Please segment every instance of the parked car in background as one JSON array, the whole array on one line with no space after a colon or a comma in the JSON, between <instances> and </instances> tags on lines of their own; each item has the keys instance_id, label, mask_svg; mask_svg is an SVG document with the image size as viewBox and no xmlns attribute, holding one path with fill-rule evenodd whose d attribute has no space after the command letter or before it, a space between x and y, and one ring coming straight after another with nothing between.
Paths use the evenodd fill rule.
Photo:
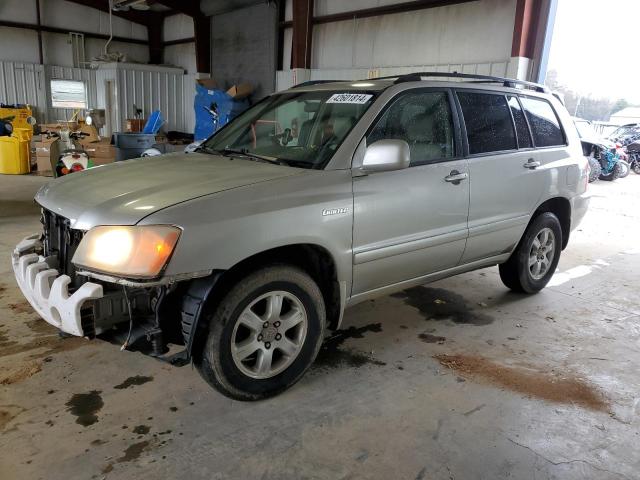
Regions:
<instances>
[{"instance_id":1,"label":"parked car in background","mask_svg":"<svg viewBox=\"0 0 640 480\"><path fill-rule=\"evenodd\" d=\"M640 138L640 124L629 124L627 125L621 126L612 132L607 136L607 139L622 146L625 146L630 143Z\"/></svg>"},{"instance_id":2,"label":"parked car in background","mask_svg":"<svg viewBox=\"0 0 640 480\"><path fill-rule=\"evenodd\" d=\"M544 288L554 274L562 251L588 209L587 164L579 137L564 106L541 85L478 75L428 73L354 82L310 82L266 98L237 117L190 154L179 153L122 162L77 173L48 183L34 198L42 208L43 231L26 238L16 247L12 261L16 279L26 298L46 321L70 334L89 338L121 331L125 348L136 347L173 363L184 364L191 360L207 383L231 398L253 400L275 395L297 382L312 364L328 331L340 328L345 308L366 300L472 270L498 265L502 281L511 290L532 294ZM184 345L183 352L166 354L167 344Z\"/></svg>"}]
</instances>

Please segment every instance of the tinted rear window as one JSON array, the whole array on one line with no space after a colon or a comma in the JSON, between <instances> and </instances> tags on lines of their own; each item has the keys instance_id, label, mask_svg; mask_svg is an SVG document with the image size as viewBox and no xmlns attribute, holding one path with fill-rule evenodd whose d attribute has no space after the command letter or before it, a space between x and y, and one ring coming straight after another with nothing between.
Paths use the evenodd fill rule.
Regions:
<instances>
[{"instance_id":1,"label":"tinted rear window","mask_svg":"<svg viewBox=\"0 0 640 480\"><path fill-rule=\"evenodd\" d=\"M506 99L503 95L499 95L469 92L457 92L462 110L467 131L467 136L470 154L477 154L517 149L516 139L510 112Z\"/></svg>"},{"instance_id":2,"label":"tinted rear window","mask_svg":"<svg viewBox=\"0 0 640 480\"><path fill-rule=\"evenodd\" d=\"M527 115L536 147L542 147L559 146L565 144L565 139L558 119L551 105L545 100L528 97L521 97L521 101Z\"/></svg>"},{"instance_id":3,"label":"tinted rear window","mask_svg":"<svg viewBox=\"0 0 640 480\"><path fill-rule=\"evenodd\" d=\"M528 125L523 111L517 97L509 97L509 104L513 116L517 134L519 148L528 148L532 147L532 143Z\"/></svg>"}]
</instances>

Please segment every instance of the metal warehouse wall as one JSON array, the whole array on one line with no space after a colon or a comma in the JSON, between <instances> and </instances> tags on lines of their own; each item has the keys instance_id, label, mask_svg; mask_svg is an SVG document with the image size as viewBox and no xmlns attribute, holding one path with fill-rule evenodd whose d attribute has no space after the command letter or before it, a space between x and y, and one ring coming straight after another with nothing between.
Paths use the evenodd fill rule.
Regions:
<instances>
[{"instance_id":1,"label":"metal warehouse wall","mask_svg":"<svg viewBox=\"0 0 640 480\"><path fill-rule=\"evenodd\" d=\"M133 103L144 110L146 116L156 109L160 109L165 117L167 130L193 132L195 125L193 102L195 95L195 75L185 75L178 69L138 65L111 64L97 70L50 66L44 66L36 64L0 61L0 103L27 103L33 106L39 122L50 122L69 119L73 112L69 109L57 109L50 107L48 83L52 78L84 81L87 89L88 108L106 108L106 81L113 81L116 91L115 117L112 123L112 131L119 131L123 129L125 119L133 115Z\"/></svg>"},{"instance_id":2,"label":"metal warehouse wall","mask_svg":"<svg viewBox=\"0 0 640 480\"><path fill-rule=\"evenodd\" d=\"M257 87L253 96L256 100L275 91L274 74L276 70L277 50L277 6L273 1L264 3L217 15L211 16L212 26L212 75L222 88L227 88L237 83L248 82Z\"/></svg>"},{"instance_id":3,"label":"metal warehouse wall","mask_svg":"<svg viewBox=\"0 0 640 480\"><path fill-rule=\"evenodd\" d=\"M179 72L161 71L149 71L145 69L126 68L118 70L118 103L119 117L121 122L133 116L133 105L143 109L146 117L155 109L161 110L166 122L166 130L174 130L188 132L193 132L195 127L195 116L193 108L193 103L195 96L195 75L185 75Z\"/></svg>"},{"instance_id":4,"label":"metal warehouse wall","mask_svg":"<svg viewBox=\"0 0 640 480\"><path fill-rule=\"evenodd\" d=\"M35 64L23 63L4 61L0 61L0 103L10 104L23 103L27 103L35 107L36 114L41 115L47 115L47 104L45 84L44 66Z\"/></svg>"},{"instance_id":5,"label":"metal warehouse wall","mask_svg":"<svg viewBox=\"0 0 640 480\"><path fill-rule=\"evenodd\" d=\"M449 71L503 75L509 74L516 0L482 0L475 2L353 20L313 25L311 79L354 79L424 70ZM379 0L359 0L347 2L336 0L315 0L315 17L402 2ZM277 74L277 90L287 89L295 78L289 73L291 50L291 28L284 34L283 71ZM286 20L292 20L291 0L287 0L285 15Z\"/></svg>"},{"instance_id":6,"label":"metal warehouse wall","mask_svg":"<svg viewBox=\"0 0 640 480\"><path fill-rule=\"evenodd\" d=\"M72 32L76 29L103 34L109 34L109 19L108 14L95 9L61 0L40 1L42 25L52 27L67 29ZM39 63L37 33L33 30L18 28L0 27L0 37L2 41L0 48L0 60L30 63ZM69 36L64 34L43 32L43 64L73 67L72 47L68 41ZM37 18L34 0L0 0L0 19L36 25ZM118 17L113 17L113 34L117 36L146 40L147 36L146 28ZM149 58L147 45L116 42L111 42L110 51L120 51L126 54L130 61L147 62ZM87 61L102 52L106 40L85 38L85 49Z\"/></svg>"}]
</instances>

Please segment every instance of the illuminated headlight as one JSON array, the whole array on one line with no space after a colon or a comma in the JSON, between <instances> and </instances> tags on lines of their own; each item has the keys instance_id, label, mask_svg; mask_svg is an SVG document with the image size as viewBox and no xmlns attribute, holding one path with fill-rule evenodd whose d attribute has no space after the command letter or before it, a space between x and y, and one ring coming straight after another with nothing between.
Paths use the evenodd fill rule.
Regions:
<instances>
[{"instance_id":1,"label":"illuminated headlight","mask_svg":"<svg viewBox=\"0 0 640 480\"><path fill-rule=\"evenodd\" d=\"M181 232L178 227L159 225L148 226L102 226L91 228L83 238L72 260L74 265L95 271L128 277L149 278L154 278L158 276L171 256Z\"/></svg>"}]
</instances>

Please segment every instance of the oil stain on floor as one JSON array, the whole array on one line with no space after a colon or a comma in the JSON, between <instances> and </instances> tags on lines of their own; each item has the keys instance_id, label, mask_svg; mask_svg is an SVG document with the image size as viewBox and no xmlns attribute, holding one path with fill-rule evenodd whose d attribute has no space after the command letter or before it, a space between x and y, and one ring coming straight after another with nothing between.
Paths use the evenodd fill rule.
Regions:
<instances>
[{"instance_id":1,"label":"oil stain on floor","mask_svg":"<svg viewBox=\"0 0 640 480\"><path fill-rule=\"evenodd\" d=\"M346 340L354 338L364 338L364 334L368 332L379 333L383 331L380 322L359 327L352 326L343 330L338 330L330 337L325 340L314 364L314 368L335 368L343 366L358 367L368 364L382 366L387 364L364 353L351 351L341 348Z\"/></svg>"},{"instance_id":2,"label":"oil stain on floor","mask_svg":"<svg viewBox=\"0 0 640 480\"><path fill-rule=\"evenodd\" d=\"M70 413L76 417L76 423L86 427L95 424L98 420L97 413L101 410L104 405L101 395L101 392L95 390L88 393L74 394L66 404Z\"/></svg>"},{"instance_id":3,"label":"oil stain on floor","mask_svg":"<svg viewBox=\"0 0 640 480\"><path fill-rule=\"evenodd\" d=\"M462 296L444 289L424 287L425 286L418 286L390 295L395 298L402 299L406 304L419 310L426 320L450 320L458 324L485 325L491 324L494 320L491 316L481 313L475 311L470 307Z\"/></svg>"},{"instance_id":4,"label":"oil stain on floor","mask_svg":"<svg viewBox=\"0 0 640 480\"><path fill-rule=\"evenodd\" d=\"M534 369L501 365L482 357L457 354L458 355L438 355L434 357L440 364L453 370L464 377L502 387L529 396L555 403L573 404L591 410L607 412L610 404L599 390L584 380L571 375L562 375L546 372L541 372Z\"/></svg>"},{"instance_id":5,"label":"oil stain on floor","mask_svg":"<svg viewBox=\"0 0 640 480\"><path fill-rule=\"evenodd\" d=\"M128 378L120 384L114 386L113 388L121 390L126 389L133 386L139 386L149 382L153 381L153 376L142 376L138 375L134 376Z\"/></svg>"},{"instance_id":6,"label":"oil stain on floor","mask_svg":"<svg viewBox=\"0 0 640 480\"><path fill-rule=\"evenodd\" d=\"M126 463L137 460L145 450L149 449L150 441L142 441L131 445L124 451L122 456L116 459L115 462L109 463L102 468L101 471L102 474L108 474L114 470L114 463L117 464Z\"/></svg>"},{"instance_id":7,"label":"oil stain on floor","mask_svg":"<svg viewBox=\"0 0 640 480\"><path fill-rule=\"evenodd\" d=\"M436 343L441 344L445 342L446 338L442 336L433 335L428 333L422 333L418 335L418 338L425 343Z\"/></svg>"}]
</instances>

